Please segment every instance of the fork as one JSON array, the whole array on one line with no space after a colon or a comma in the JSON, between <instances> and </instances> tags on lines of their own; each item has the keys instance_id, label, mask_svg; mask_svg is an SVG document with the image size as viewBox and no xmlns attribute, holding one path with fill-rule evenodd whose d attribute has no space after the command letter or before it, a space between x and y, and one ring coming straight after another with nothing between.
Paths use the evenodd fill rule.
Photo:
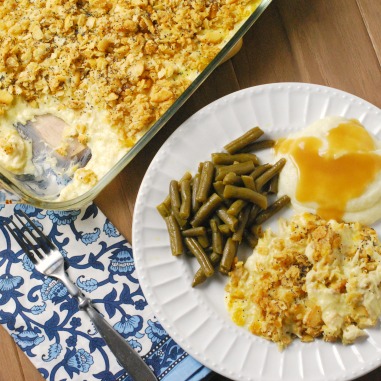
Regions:
<instances>
[{"instance_id":1,"label":"fork","mask_svg":"<svg viewBox=\"0 0 381 381\"><path fill-rule=\"evenodd\" d=\"M16 213L15 216L22 228L18 227L12 217L7 223L6 221L5 226L35 266L36 270L47 276L55 278L61 281L66 287L68 291L78 302L79 308L87 313L98 331L105 341L119 362L135 381L157 381L151 370L138 354L128 343L104 318L92 305L91 299L87 298L75 284L70 279L65 271L65 259L53 243L36 225L23 211L20 211L27 223L25 223Z\"/></svg>"}]
</instances>

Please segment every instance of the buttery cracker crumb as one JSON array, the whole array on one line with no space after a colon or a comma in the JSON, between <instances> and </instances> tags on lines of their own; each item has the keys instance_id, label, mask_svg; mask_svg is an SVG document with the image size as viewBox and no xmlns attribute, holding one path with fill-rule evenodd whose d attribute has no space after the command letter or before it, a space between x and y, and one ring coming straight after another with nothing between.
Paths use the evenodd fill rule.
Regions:
<instances>
[{"instance_id":1,"label":"buttery cracker crumb","mask_svg":"<svg viewBox=\"0 0 381 381\"><path fill-rule=\"evenodd\" d=\"M37 101L43 96L52 96L65 107L80 111L85 108L92 107L107 111L110 124L120 131L121 138L134 141L159 118L213 58L221 48L220 44L228 35L235 25L244 20L258 5L259 0L224 0L160 1L136 0L127 2L106 0L93 0L86 2L79 2L75 0L29 1L4 0L0 9L0 52L5 59L0 65L0 71L3 77L0 83L0 110L5 111L12 101L12 94L18 95L28 102Z\"/></svg>"},{"instance_id":2,"label":"buttery cracker crumb","mask_svg":"<svg viewBox=\"0 0 381 381\"><path fill-rule=\"evenodd\" d=\"M76 171L75 175L81 183L89 185L95 185L97 181L97 177L96 175L93 171L83 168L81 168Z\"/></svg>"},{"instance_id":3,"label":"buttery cracker crumb","mask_svg":"<svg viewBox=\"0 0 381 381\"><path fill-rule=\"evenodd\" d=\"M13 95L8 92L4 90L0 90L0 103L7 105L9 105L11 104L13 100Z\"/></svg>"},{"instance_id":4,"label":"buttery cracker crumb","mask_svg":"<svg viewBox=\"0 0 381 381\"><path fill-rule=\"evenodd\" d=\"M256 248L245 264L239 261L231 273L227 288L226 303L233 321L240 326L244 326L252 333L277 343L280 349L286 348L296 336L305 343L320 337L329 342L341 341L345 344L351 344L359 337L366 335L364 328L374 327L381 313L381 243L373 229L358 223L339 223L333 220L327 222L313 214L295 215L291 220L283 221L278 235L268 229L259 240Z\"/></svg>"},{"instance_id":5,"label":"buttery cracker crumb","mask_svg":"<svg viewBox=\"0 0 381 381\"><path fill-rule=\"evenodd\" d=\"M69 0L3 0L0 7L0 108L1 122L7 123L18 107L22 107L31 119L41 113L51 114L63 119L71 126L60 135L61 141L55 147L61 155L70 155L72 151L71 143L80 144L87 147L91 153L90 158L83 169L70 168L71 181L61 192L58 201L75 197L87 191L114 166L117 162L171 106L205 68L259 4L261 0L240 0L230 3L226 0L129 0L91 0L87 1ZM10 155L3 155L4 160Z\"/></svg>"}]
</instances>

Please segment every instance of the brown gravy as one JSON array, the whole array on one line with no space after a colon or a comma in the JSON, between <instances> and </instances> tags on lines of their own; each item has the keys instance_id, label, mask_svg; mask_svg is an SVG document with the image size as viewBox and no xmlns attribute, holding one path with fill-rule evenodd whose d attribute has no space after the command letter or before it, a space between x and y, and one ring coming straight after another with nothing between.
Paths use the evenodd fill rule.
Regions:
<instances>
[{"instance_id":1,"label":"brown gravy","mask_svg":"<svg viewBox=\"0 0 381 381\"><path fill-rule=\"evenodd\" d=\"M327 134L328 148L322 153L323 141L316 137L302 137L294 139L280 139L275 148L277 152L290 155L298 169L298 180L296 192L297 200L304 203L311 202L318 204L317 214L324 219L334 219L340 221L344 215L347 203L363 194L368 186L374 181L381 168L381 157L373 151L376 147L373 139L362 125L357 120L352 120L347 123L343 123L332 129Z\"/></svg>"}]
</instances>

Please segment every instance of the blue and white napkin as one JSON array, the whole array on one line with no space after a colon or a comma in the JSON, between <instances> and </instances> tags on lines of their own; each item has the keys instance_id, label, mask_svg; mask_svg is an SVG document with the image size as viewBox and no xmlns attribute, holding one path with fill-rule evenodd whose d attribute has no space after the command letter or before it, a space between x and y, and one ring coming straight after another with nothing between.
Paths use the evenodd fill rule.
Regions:
<instances>
[{"instance_id":1,"label":"blue and white napkin","mask_svg":"<svg viewBox=\"0 0 381 381\"><path fill-rule=\"evenodd\" d=\"M52 381L64 380L109 381L126 381L130 379L118 363L84 312L78 310L77 302L68 294L67 290L60 282L44 276L35 270L32 263L6 230L3 223L19 209L27 213L33 220L51 239L68 261L68 274L83 292L93 300L95 306L142 357L154 372L158 380L173 381L202 380L211 372L195 360L172 340L154 316L142 292L135 270L132 247L93 203L83 210L61 211L41 210L26 204L13 205L0 205L0 322L30 359L45 379ZM4 192L0 191L0 200L5 198Z\"/></svg>"}]
</instances>

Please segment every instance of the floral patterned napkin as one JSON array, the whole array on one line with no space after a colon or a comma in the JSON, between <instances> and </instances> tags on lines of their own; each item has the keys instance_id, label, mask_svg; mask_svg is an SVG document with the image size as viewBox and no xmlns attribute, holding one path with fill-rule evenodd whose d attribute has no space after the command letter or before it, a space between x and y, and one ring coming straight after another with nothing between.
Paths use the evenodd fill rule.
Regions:
<instances>
[{"instance_id":1,"label":"floral patterned napkin","mask_svg":"<svg viewBox=\"0 0 381 381\"><path fill-rule=\"evenodd\" d=\"M84 312L78 310L77 302L69 295L67 290L60 282L44 276L35 270L32 263L5 229L3 221L20 209L27 213L33 220L52 240L69 262L68 273L71 278L93 301L96 307L141 356L154 372L158 380L172 381L201 380L211 372L192 358L170 338L152 313L143 294L136 274L131 246L93 203L83 210L63 211L51 211L41 210L27 205L0 205L0 322L30 359L45 379L53 381L73 379L80 380L126 381L130 379L118 363ZM0 191L0 199L5 199L4 191Z\"/></svg>"}]
</instances>

